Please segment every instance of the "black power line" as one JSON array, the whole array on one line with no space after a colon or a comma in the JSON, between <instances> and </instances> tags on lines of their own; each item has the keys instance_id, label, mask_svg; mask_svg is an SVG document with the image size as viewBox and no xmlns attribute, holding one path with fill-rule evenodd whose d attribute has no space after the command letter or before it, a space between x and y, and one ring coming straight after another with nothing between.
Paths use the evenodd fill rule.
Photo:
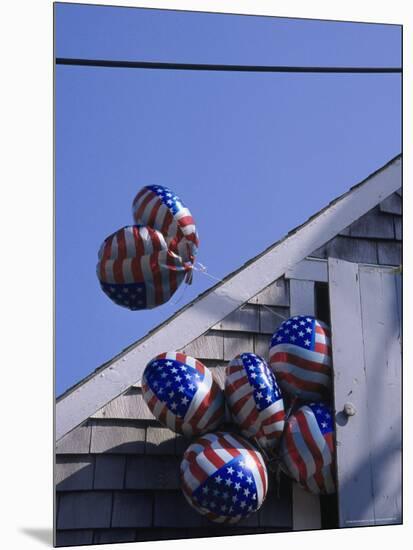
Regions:
<instances>
[{"instance_id":1,"label":"black power line","mask_svg":"<svg viewBox=\"0 0 413 550\"><path fill-rule=\"evenodd\" d=\"M98 60L88 59L62 58L58 57L55 64L63 65L99 67L122 68L157 69L172 70L211 71L246 72L291 73L353 73L372 74L395 73L402 73L402 68L396 67L319 67L275 66L239 65L205 64L175 63L135 61Z\"/></svg>"}]
</instances>

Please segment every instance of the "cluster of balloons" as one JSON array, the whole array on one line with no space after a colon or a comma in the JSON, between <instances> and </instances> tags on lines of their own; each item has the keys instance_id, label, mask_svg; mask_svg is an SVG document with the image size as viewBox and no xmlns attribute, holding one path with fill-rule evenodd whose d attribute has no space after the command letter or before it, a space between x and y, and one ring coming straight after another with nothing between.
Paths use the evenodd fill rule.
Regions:
<instances>
[{"instance_id":1,"label":"cluster of balloons","mask_svg":"<svg viewBox=\"0 0 413 550\"><path fill-rule=\"evenodd\" d=\"M198 250L199 241L195 223L190 212L176 194L166 187L158 185L141 188L133 202L133 217L135 224L126 226L107 237L101 246L98 255L97 274L102 290L116 304L132 310L151 309L168 301L184 280L190 284L193 264Z\"/></svg>"},{"instance_id":2,"label":"cluster of balloons","mask_svg":"<svg viewBox=\"0 0 413 550\"><path fill-rule=\"evenodd\" d=\"M264 502L268 488L268 463L275 461L285 473L307 490L316 494L330 494L335 492L334 451L332 412L327 402L331 385L331 357L330 334L328 326L311 316L296 316L286 320L271 338L269 363L254 353L243 353L234 358L226 368L225 386L222 390L207 367L197 359L178 352L162 353L148 363L143 374L142 387L144 400L155 417L164 425L178 433L193 439L183 456L180 471L183 494L192 507L212 521L222 523L234 523L258 510ZM234 427L229 431L219 431L219 426L228 420L226 410Z\"/></svg>"}]
</instances>

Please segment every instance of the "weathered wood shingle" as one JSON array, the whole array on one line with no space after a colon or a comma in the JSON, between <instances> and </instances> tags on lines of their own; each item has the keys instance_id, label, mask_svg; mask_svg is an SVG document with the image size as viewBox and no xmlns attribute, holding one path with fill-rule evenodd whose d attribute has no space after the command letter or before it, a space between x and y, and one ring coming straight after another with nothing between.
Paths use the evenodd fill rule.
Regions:
<instances>
[{"instance_id":1,"label":"weathered wood shingle","mask_svg":"<svg viewBox=\"0 0 413 550\"><path fill-rule=\"evenodd\" d=\"M146 445L145 450L146 454L165 455L173 455L175 452L175 442L176 434L171 430L167 428L157 427L148 427L146 433Z\"/></svg>"},{"instance_id":2,"label":"weathered wood shingle","mask_svg":"<svg viewBox=\"0 0 413 550\"><path fill-rule=\"evenodd\" d=\"M209 331L209 332L199 337L187 345L182 349L183 353L199 359L216 359L220 360L224 359L224 352L223 333L219 331Z\"/></svg>"},{"instance_id":3,"label":"weathered wood shingle","mask_svg":"<svg viewBox=\"0 0 413 550\"><path fill-rule=\"evenodd\" d=\"M249 333L232 333L226 332L224 336L224 359L230 361L239 354L249 352L253 353L254 349L254 341L253 334Z\"/></svg>"},{"instance_id":4,"label":"weathered wood shingle","mask_svg":"<svg viewBox=\"0 0 413 550\"><path fill-rule=\"evenodd\" d=\"M384 265L393 265L397 266L401 264L401 258L402 246L400 242L394 242L390 243L384 242L378 242L378 263Z\"/></svg>"},{"instance_id":5,"label":"weathered wood shingle","mask_svg":"<svg viewBox=\"0 0 413 550\"><path fill-rule=\"evenodd\" d=\"M95 413L91 418L110 419L151 420L153 416L143 399L141 391L133 386L126 392L109 403L104 407Z\"/></svg>"},{"instance_id":6,"label":"weathered wood shingle","mask_svg":"<svg viewBox=\"0 0 413 550\"><path fill-rule=\"evenodd\" d=\"M248 303L259 304L271 306L289 307L289 296L288 281L282 277L281 277L263 290L249 301Z\"/></svg>"},{"instance_id":7,"label":"weathered wood shingle","mask_svg":"<svg viewBox=\"0 0 413 550\"><path fill-rule=\"evenodd\" d=\"M402 214L402 201L401 197L398 193L394 193L380 203L379 207L381 212L390 213L400 215Z\"/></svg>"},{"instance_id":8,"label":"weathered wood shingle","mask_svg":"<svg viewBox=\"0 0 413 550\"><path fill-rule=\"evenodd\" d=\"M89 529L110 527L111 520L112 500L112 493L103 491L83 491L79 492L61 493L60 498L59 511L57 521L57 529Z\"/></svg>"},{"instance_id":9,"label":"weathered wood shingle","mask_svg":"<svg viewBox=\"0 0 413 550\"><path fill-rule=\"evenodd\" d=\"M118 454L143 453L145 445L145 430L127 422L114 423L114 421L106 422L94 420L92 426L91 449L91 453L114 453Z\"/></svg>"},{"instance_id":10,"label":"weathered wood shingle","mask_svg":"<svg viewBox=\"0 0 413 550\"><path fill-rule=\"evenodd\" d=\"M90 449L91 431L90 424L87 422L79 426L70 432L60 440L57 443L56 448L56 452L60 454L64 453L71 454L89 453Z\"/></svg>"},{"instance_id":11,"label":"weathered wood shingle","mask_svg":"<svg viewBox=\"0 0 413 550\"><path fill-rule=\"evenodd\" d=\"M123 489L124 483L126 457L123 455L114 455L98 454L95 458L95 464L94 487L96 489Z\"/></svg>"},{"instance_id":12,"label":"weathered wood shingle","mask_svg":"<svg viewBox=\"0 0 413 550\"><path fill-rule=\"evenodd\" d=\"M402 240L402 218L400 217L396 217L395 215L394 219L395 233L395 239L399 241Z\"/></svg>"},{"instance_id":13,"label":"weathered wood shingle","mask_svg":"<svg viewBox=\"0 0 413 550\"><path fill-rule=\"evenodd\" d=\"M180 490L179 469L181 457L171 456L137 456L135 457L128 457L125 484L126 489L154 490Z\"/></svg>"},{"instance_id":14,"label":"weathered wood shingle","mask_svg":"<svg viewBox=\"0 0 413 550\"><path fill-rule=\"evenodd\" d=\"M288 319L289 313L289 308L271 307L266 306L266 307L260 306L260 327L259 334L263 335L264 334L272 335L274 333L284 320Z\"/></svg>"},{"instance_id":15,"label":"weathered wood shingle","mask_svg":"<svg viewBox=\"0 0 413 550\"><path fill-rule=\"evenodd\" d=\"M184 528L199 527L206 525L207 520L202 516L193 510L186 501L181 491L177 492L160 492L155 494L154 519L154 527Z\"/></svg>"},{"instance_id":16,"label":"weathered wood shingle","mask_svg":"<svg viewBox=\"0 0 413 550\"><path fill-rule=\"evenodd\" d=\"M360 218L350 226L350 237L388 239L394 239L394 233L392 216L389 216L381 211L379 207L376 207Z\"/></svg>"},{"instance_id":17,"label":"weathered wood shingle","mask_svg":"<svg viewBox=\"0 0 413 550\"><path fill-rule=\"evenodd\" d=\"M56 461L56 479L55 477L56 489L59 491L67 491L92 489L93 485L94 465L94 457L90 455L72 456L63 455L58 455Z\"/></svg>"},{"instance_id":18,"label":"weathered wood shingle","mask_svg":"<svg viewBox=\"0 0 413 550\"><path fill-rule=\"evenodd\" d=\"M253 332L259 332L259 306L247 304L236 310L212 328L218 330L236 331Z\"/></svg>"},{"instance_id":19,"label":"weathered wood shingle","mask_svg":"<svg viewBox=\"0 0 413 550\"><path fill-rule=\"evenodd\" d=\"M345 259L345 260L357 263L368 263L377 264L377 242L374 240L350 238L339 236L331 240L327 244L313 252L310 256L320 257L325 259L329 257Z\"/></svg>"},{"instance_id":20,"label":"weathered wood shingle","mask_svg":"<svg viewBox=\"0 0 413 550\"><path fill-rule=\"evenodd\" d=\"M114 494L112 521L112 527L124 527L128 528L141 527L150 527L152 524L152 505L153 495L148 493L138 492L122 492L116 491Z\"/></svg>"}]
</instances>

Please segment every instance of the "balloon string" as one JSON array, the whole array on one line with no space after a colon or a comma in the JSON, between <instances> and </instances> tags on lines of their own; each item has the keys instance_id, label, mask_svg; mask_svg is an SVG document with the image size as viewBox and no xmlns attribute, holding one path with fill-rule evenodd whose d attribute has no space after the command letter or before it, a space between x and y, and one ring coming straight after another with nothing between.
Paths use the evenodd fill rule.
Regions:
<instances>
[{"instance_id":1,"label":"balloon string","mask_svg":"<svg viewBox=\"0 0 413 550\"><path fill-rule=\"evenodd\" d=\"M193 269L203 274L211 279L216 281L219 282L223 282L223 279L221 279L211 274L207 271L207 267L202 264L203 263L197 262L193 265L192 269ZM196 268L196 264L200 266Z\"/></svg>"},{"instance_id":2,"label":"balloon string","mask_svg":"<svg viewBox=\"0 0 413 550\"><path fill-rule=\"evenodd\" d=\"M216 277L207 271L207 267L200 262L196 262L192 267L192 269L197 271L210 278L218 282L224 282L224 279ZM281 319L286 320L288 317L280 314L280 313L274 311L269 307L263 304L258 304L263 308L270 312L273 315ZM240 310L244 309L248 304L243 304L240 308ZM250 299L250 297L246 297L246 301Z\"/></svg>"},{"instance_id":3,"label":"balloon string","mask_svg":"<svg viewBox=\"0 0 413 550\"><path fill-rule=\"evenodd\" d=\"M176 305L180 303L183 299L185 295L187 289L189 285L188 283L184 285L183 289L180 293L180 296L175 300L170 300L168 303L171 305Z\"/></svg>"}]
</instances>

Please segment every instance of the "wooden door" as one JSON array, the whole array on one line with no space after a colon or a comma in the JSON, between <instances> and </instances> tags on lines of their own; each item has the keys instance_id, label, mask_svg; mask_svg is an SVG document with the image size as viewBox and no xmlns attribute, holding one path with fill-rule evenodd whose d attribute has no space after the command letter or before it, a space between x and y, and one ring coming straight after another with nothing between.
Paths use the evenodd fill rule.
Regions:
<instances>
[{"instance_id":1,"label":"wooden door","mask_svg":"<svg viewBox=\"0 0 413 550\"><path fill-rule=\"evenodd\" d=\"M390 268L364 266L336 259L330 258L328 263L334 375L334 392L336 428L339 523L340 527L391 524L402 523L401 499L401 336L400 275ZM346 403L353 404L355 411L355 416L347 416L342 412Z\"/></svg>"}]
</instances>

